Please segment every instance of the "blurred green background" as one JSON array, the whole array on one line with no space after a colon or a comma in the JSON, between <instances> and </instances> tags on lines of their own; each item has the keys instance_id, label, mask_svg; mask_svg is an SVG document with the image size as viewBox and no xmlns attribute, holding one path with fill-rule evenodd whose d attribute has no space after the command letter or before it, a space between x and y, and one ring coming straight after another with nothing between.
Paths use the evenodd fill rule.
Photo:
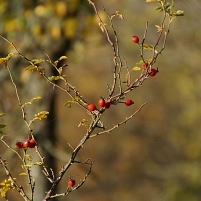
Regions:
<instances>
[{"instance_id":1,"label":"blurred green background","mask_svg":"<svg viewBox=\"0 0 201 201\"><path fill-rule=\"evenodd\" d=\"M135 104L127 109L124 105L113 106L104 114L103 121L107 129L123 120L140 107L145 102L149 102L133 119L110 134L99 136L88 141L78 157L82 160L89 158L95 161L92 172L83 187L66 197L59 197L58 201L68 200L107 201L126 200L143 201L199 201L201 197L201 107L200 103L201 93L201 76L200 72L201 54L201 21L200 16L201 4L199 0L184 1L175 0L175 10L181 9L185 11L185 16L176 18L173 22L165 50L159 57L155 67L159 67L159 72L156 77L151 77L140 87L131 92L128 97L134 100ZM69 82L76 87L88 102L96 103L101 96L107 97L107 90L106 83L111 84L113 79L112 71L113 67L113 52L99 26L94 11L86 0L70 0L62 1L46 0L42 1L25 0L21 1L13 0L0 0L0 33L14 43L21 53L31 59L40 58L45 58L43 50L54 60L63 55L69 56L65 73ZM10 65L21 96L22 102L28 101L35 96L39 95L43 97L42 101L27 108L28 119L41 110L50 110L52 102L55 108L47 121L34 123L34 131L38 140L39 147L49 154L55 161L54 165L57 172L67 161L71 150L67 143L76 146L86 131L83 127L77 127L84 117L89 119L85 112L76 105L69 108L63 105L70 99L66 94L56 89L52 93L52 89L39 75L23 70L28 65L25 61L15 58L10 61ZM140 60L138 46L131 41L132 35L137 35L142 39L147 19L149 23L147 42L154 43L157 39L155 24L160 24L163 14L154 10L156 3L147 3L143 0L112 0L108 1L96 0L97 7L104 21L106 19L102 10L103 6L111 14L118 10L124 16L124 20L115 19L114 24L119 38L120 54L127 62L130 69ZM15 141L26 138L28 131L23 122L13 87L9 79L6 69L1 67L0 76L0 109L7 114L1 121L7 125L5 132L8 136L6 141L14 147ZM27 179L18 176L21 171L19 162L4 145L1 145L0 153L2 157L9 159L10 171L23 183ZM75 164L65 176L59 187L59 192L64 191L70 174L78 181L87 173L87 167ZM36 200L41 200L45 188L44 183L40 186L41 176L36 172ZM4 41L0 39L0 57L4 57L15 50ZM9 197L11 201L23 199L17 198L10 192ZM139 75L140 71L132 71L133 79ZM6 178L1 166L0 168L1 180ZM49 129L53 124L54 136Z\"/></svg>"}]
</instances>

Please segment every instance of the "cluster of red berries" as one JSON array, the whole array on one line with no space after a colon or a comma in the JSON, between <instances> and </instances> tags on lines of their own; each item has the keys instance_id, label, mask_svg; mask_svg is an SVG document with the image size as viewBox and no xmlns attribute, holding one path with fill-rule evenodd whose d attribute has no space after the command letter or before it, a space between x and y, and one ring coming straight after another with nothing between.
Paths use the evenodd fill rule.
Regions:
<instances>
[{"instance_id":1,"label":"cluster of red berries","mask_svg":"<svg viewBox=\"0 0 201 201\"><path fill-rule=\"evenodd\" d=\"M99 108L100 107L107 109L110 107L111 103L111 101L110 100L106 100L102 98L98 101ZM93 111L97 109L95 105L93 104L88 104L88 106L87 106L90 111Z\"/></svg>"},{"instance_id":2,"label":"cluster of red berries","mask_svg":"<svg viewBox=\"0 0 201 201\"><path fill-rule=\"evenodd\" d=\"M98 102L99 107L102 107L106 109L110 108L111 102L110 100L106 100L103 98L101 98Z\"/></svg>"},{"instance_id":3,"label":"cluster of red berries","mask_svg":"<svg viewBox=\"0 0 201 201\"><path fill-rule=\"evenodd\" d=\"M76 181L74 179L70 178L67 183L68 183L68 186L73 187L75 185Z\"/></svg>"},{"instance_id":4,"label":"cluster of red berries","mask_svg":"<svg viewBox=\"0 0 201 201\"><path fill-rule=\"evenodd\" d=\"M36 145L36 141L34 139L30 139L29 137L23 142L20 141L16 142L15 146L17 146L15 147L19 149L24 148L34 148Z\"/></svg>"},{"instance_id":5,"label":"cluster of red berries","mask_svg":"<svg viewBox=\"0 0 201 201\"><path fill-rule=\"evenodd\" d=\"M157 69L152 68L151 70L150 68L149 75L150 76L154 76L159 72L157 67ZM139 37L134 35L133 37L132 35L132 41L135 43L139 43ZM149 64L147 63L143 63L142 65L142 69L145 70L146 70Z\"/></svg>"},{"instance_id":6,"label":"cluster of red berries","mask_svg":"<svg viewBox=\"0 0 201 201\"><path fill-rule=\"evenodd\" d=\"M107 109L110 107L111 103L111 101L110 100L106 100L103 98L101 98L98 102L99 107ZM91 103L92 104L88 104L87 106L90 111L93 111L97 109L95 105ZM129 106L135 103L131 100L129 99L125 101L124 102L126 106Z\"/></svg>"}]
</instances>

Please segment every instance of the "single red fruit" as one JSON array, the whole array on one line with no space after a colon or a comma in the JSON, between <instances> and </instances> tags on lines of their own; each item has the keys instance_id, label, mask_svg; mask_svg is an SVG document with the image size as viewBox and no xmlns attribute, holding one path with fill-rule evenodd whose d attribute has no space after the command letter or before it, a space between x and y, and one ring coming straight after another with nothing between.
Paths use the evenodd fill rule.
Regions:
<instances>
[{"instance_id":1,"label":"single red fruit","mask_svg":"<svg viewBox=\"0 0 201 201\"><path fill-rule=\"evenodd\" d=\"M23 148L23 143L18 141L19 142L16 142L15 146L17 146L15 147L19 149Z\"/></svg>"},{"instance_id":2,"label":"single red fruit","mask_svg":"<svg viewBox=\"0 0 201 201\"><path fill-rule=\"evenodd\" d=\"M143 70L146 70L149 64L147 63L143 63L141 67Z\"/></svg>"},{"instance_id":3,"label":"single red fruit","mask_svg":"<svg viewBox=\"0 0 201 201\"><path fill-rule=\"evenodd\" d=\"M98 102L99 107L104 107L105 105L105 101L102 97Z\"/></svg>"},{"instance_id":4,"label":"single red fruit","mask_svg":"<svg viewBox=\"0 0 201 201\"><path fill-rule=\"evenodd\" d=\"M125 101L125 103L128 107L129 106L135 103L131 100L129 99Z\"/></svg>"},{"instance_id":5,"label":"single red fruit","mask_svg":"<svg viewBox=\"0 0 201 201\"><path fill-rule=\"evenodd\" d=\"M157 69L152 68L150 72L149 73L150 76L154 76L159 72L157 67Z\"/></svg>"},{"instance_id":6,"label":"single red fruit","mask_svg":"<svg viewBox=\"0 0 201 201\"><path fill-rule=\"evenodd\" d=\"M36 141L34 139L30 139L32 140L29 140L29 146L28 144L29 148L34 148L36 145Z\"/></svg>"},{"instance_id":7,"label":"single red fruit","mask_svg":"<svg viewBox=\"0 0 201 201\"><path fill-rule=\"evenodd\" d=\"M135 43L139 43L139 37L137 36L133 36L132 39L133 42Z\"/></svg>"},{"instance_id":8,"label":"single red fruit","mask_svg":"<svg viewBox=\"0 0 201 201\"><path fill-rule=\"evenodd\" d=\"M68 186L73 187L75 184L76 183L74 179L69 179L68 182Z\"/></svg>"},{"instance_id":9,"label":"single red fruit","mask_svg":"<svg viewBox=\"0 0 201 201\"><path fill-rule=\"evenodd\" d=\"M30 143L29 140L25 140L27 141L23 142L23 148L28 148Z\"/></svg>"},{"instance_id":10,"label":"single red fruit","mask_svg":"<svg viewBox=\"0 0 201 201\"><path fill-rule=\"evenodd\" d=\"M88 104L88 106L87 106L90 111L92 111L96 110L96 106L93 104Z\"/></svg>"},{"instance_id":11,"label":"single red fruit","mask_svg":"<svg viewBox=\"0 0 201 201\"><path fill-rule=\"evenodd\" d=\"M110 108L111 102L112 101L108 100L105 102L104 108L106 109Z\"/></svg>"}]
</instances>

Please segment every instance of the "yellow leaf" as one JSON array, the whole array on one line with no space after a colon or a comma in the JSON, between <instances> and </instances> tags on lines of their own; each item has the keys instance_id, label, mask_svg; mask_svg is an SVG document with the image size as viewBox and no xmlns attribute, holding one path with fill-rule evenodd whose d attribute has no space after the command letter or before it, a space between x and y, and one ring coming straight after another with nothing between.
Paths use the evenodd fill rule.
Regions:
<instances>
[{"instance_id":1,"label":"yellow leaf","mask_svg":"<svg viewBox=\"0 0 201 201\"><path fill-rule=\"evenodd\" d=\"M4 62L5 62L6 59L4 58L0 58L0 64Z\"/></svg>"},{"instance_id":2,"label":"yellow leaf","mask_svg":"<svg viewBox=\"0 0 201 201\"><path fill-rule=\"evenodd\" d=\"M137 71L142 69L141 68L136 66L132 68L134 69L133 70Z\"/></svg>"},{"instance_id":3,"label":"yellow leaf","mask_svg":"<svg viewBox=\"0 0 201 201\"><path fill-rule=\"evenodd\" d=\"M38 100L42 98L39 96L37 96L33 98L29 101L33 102L34 100Z\"/></svg>"},{"instance_id":4,"label":"yellow leaf","mask_svg":"<svg viewBox=\"0 0 201 201\"><path fill-rule=\"evenodd\" d=\"M47 114L48 114L50 113L46 111L42 111L37 114L35 114L35 119L40 120L44 118L47 118Z\"/></svg>"},{"instance_id":5,"label":"yellow leaf","mask_svg":"<svg viewBox=\"0 0 201 201\"><path fill-rule=\"evenodd\" d=\"M59 61L69 58L67 56L62 56L58 59Z\"/></svg>"},{"instance_id":6,"label":"yellow leaf","mask_svg":"<svg viewBox=\"0 0 201 201\"><path fill-rule=\"evenodd\" d=\"M27 173L21 173L18 175L23 176L27 176Z\"/></svg>"},{"instance_id":7,"label":"yellow leaf","mask_svg":"<svg viewBox=\"0 0 201 201\"><path fill-rule=\"evenodd\" d=\"M25 155L25 156L28 161L32 162L33 160L33 158L28 154Z\"/></svg>"},{"instance_id":8,"label":"yellow leaf","mask_svg":"<svg viewBox=\"0 0 201 201\"><path fill-rule=\"evenodd\" d=\"M0 117L5 116L7 114L3 113L0 113Z\"/></svg>"},{"instance_id":9,"label":"yellow leaf","mask_svg":"<svg viewBox=\"0 0 201 201\"><path fill-rule=\"evenodd\" d=\"M9 53L7 57L3 58L0 58L0 64L4 62L5 63L15 54L13 53Z\"/></svg>"},{"instance_id":10,"label":"yellow leaf","mask_svg":"<svg viewBox=\"0 0 201 201\"><path fill-rule=\"evenodd\" d=\"M8 60L15 54L13 53L9 53L7 57L6 56L6 60Z\"/></svg>"},{"instance_id":11,"label":"yellow leaf","mask_svg":"<svg viewBox=\"0 0 201 201\"><path fill-rule=\"evenodd\" d=\"M45 164L42 162L37 162L36 161L35 165L41 166Z\"/></svg>"},{"instance_id":12,"label":"yellow leaf","mask_svg":"<svg viewBox=\"0 0 201 201\"><path fill-rule=\"evenodd\" d=\"M24 71L31 70L37 70L37 66L30 65L24 69L26 70Z\"/></svg>"},{"instance_id":13,"label":"yellow leaf","mask_svg":"<svg viewBox=\"0 0 201 201\"><path fill-rule=\"evenodd\" d=\"M4 181L0 183L0 184L2 187L0 189L0 195L1 197L5 197L6 194L8 190L12 189L16 189L15 188L13 184L13 181L10 179L5 179ZM16 178L13 178L13 180L16 180Z\"/></svg>"},{"instance_id":14,"label":"yellow leaf","mask_svg":"<svg viewBox=\"0 0 201 201\"><path fill-rule=\"evenodd\" d=\"M38 64L44 61L45 60L39 59L34 59L31 61L35 64Z\"/></svg>"},{"instance_id":15,"label":"yellow leaf","mask_svg":"<svg viewBox=\"0 0 201 201\"><path fill-rule=\"evenodd\" d=\"M99 23L99 26L102 32L104 33L104 28L102 24L103 23Z\"/></svg>"},{"instance_id":16,"label":"yellow leaf","mask_svg":"<svg viewBox=\"0 0 201 201\"><path fill-rule=\"evenodd\" d=\"M26 164L28 165L23 165L22 167L23 169L28 168L29 168L33 165Z\"/></svg>"}]
</instances>

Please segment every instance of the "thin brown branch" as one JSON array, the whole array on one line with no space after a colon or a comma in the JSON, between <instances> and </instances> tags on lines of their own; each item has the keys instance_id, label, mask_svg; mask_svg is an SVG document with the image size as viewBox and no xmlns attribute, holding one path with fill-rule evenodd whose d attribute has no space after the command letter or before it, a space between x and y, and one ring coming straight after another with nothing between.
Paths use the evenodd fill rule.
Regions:
<instances>
[{"instance_id":1,"label":"thin brown branch","mask_svg":"<svg viewBox=\"0 0 201 201\"><path fill-rule=\"evenodd\" d=\"M147 103L146 101L145 103L141 105L138 109L139 110L137 110L131 115L121 122L115 125L111 128L97 133L90 136L90 138L96 137L96 136L104 134L107 134L118 128L122 125L126 123L126 122L130 120L139 112L140 112L140 111Z\"/></svg>"}]
</instances>

